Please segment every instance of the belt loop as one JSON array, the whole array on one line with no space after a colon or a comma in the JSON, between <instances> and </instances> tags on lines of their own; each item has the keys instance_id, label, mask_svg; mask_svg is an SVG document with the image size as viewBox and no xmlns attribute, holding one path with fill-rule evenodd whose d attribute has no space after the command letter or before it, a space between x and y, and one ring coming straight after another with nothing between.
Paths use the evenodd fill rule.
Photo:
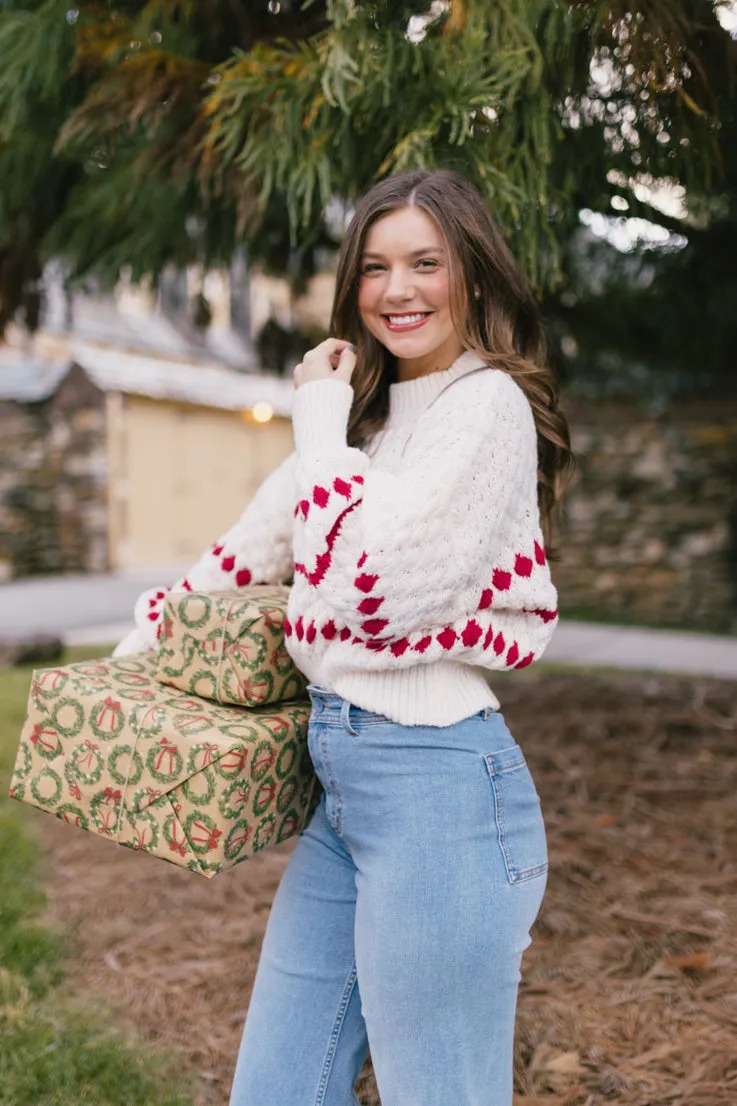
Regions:
<instances>
[{"instance_id":1,"label":"belt loop","mask_svg":"<svg viewBox=\"0 0 737 1106\"><path fill-rule=\"evenodd\" d=\"M357 731L351 726L350 719L350 707L351 705L349 701L344 699L341 708L341 722L348 733L354 736L358 736Z\"/></svg>"}]
</instances>

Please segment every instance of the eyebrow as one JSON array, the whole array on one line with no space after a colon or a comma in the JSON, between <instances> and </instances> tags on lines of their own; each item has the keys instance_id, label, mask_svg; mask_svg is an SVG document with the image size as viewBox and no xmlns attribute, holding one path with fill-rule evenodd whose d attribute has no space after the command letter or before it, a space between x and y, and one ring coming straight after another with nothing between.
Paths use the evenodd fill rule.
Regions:
<instances>
[{"instance_id":1,"label":"eyebrow","mask_svg":"<svg viewBox=\"0 0 737 1106\"><path fill-rule=\"evenodd\" d=\"M427 247L418 249L411 252L408 256L414 258L431 254L444 254L446 251L443 246L429 246ZM371 251L364 251L362 255L365 258L381 258L385 255Z\"/></svg>"}]
</instances>

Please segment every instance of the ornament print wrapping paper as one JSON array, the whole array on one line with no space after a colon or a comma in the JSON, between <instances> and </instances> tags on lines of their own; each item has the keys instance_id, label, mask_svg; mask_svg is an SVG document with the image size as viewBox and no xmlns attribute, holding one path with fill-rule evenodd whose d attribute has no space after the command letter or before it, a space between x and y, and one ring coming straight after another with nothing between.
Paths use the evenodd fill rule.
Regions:
<instances>
[{"instance_id":1,"label":"ornament print wrapping paper","mask_svg":"<svg viewBox=\"0 0 737 1106\"><path fill-rule=\"evenodd\" d=\"M284 645L284 623L289 595L288 586L256 585L238 591L170 593L165 598L159 643L157 679L161 682L199 696L225 704L257 706L300 697L305 694L306 681L294 664Z\"/></svg>"},{"instance_id":2,"label":"ornament print wrapping paper","mask_svg":"<svg viewBox=\"0 0 737 1106\"><path fill-rule=\"evenodd\" d=\"M273 841L283 841L300 831L320 796L306 744L311 704L304 700L251 709L214 704L163 686L155 680L156 659L152 652L35 671L9 794L79 827L136 850L144 851L207 877L247 859Z\"/></svg>"}]
</instances>

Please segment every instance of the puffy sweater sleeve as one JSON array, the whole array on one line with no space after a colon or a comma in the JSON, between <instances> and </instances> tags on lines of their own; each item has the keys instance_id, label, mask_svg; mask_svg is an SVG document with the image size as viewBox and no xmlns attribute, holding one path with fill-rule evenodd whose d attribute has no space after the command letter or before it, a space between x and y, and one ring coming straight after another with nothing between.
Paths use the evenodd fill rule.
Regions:
<instances>
[{"instance_id":1,"label":"puffy sweater sleeve","mask_svg":"<svg viewBox=\"0 0 737 1106\"><path fill-rule=\"evenodd\" d=\"M298 522L294 540L295 570L304 576L357 637L391 646L398 657L408 634L445 626L455 640L454 624L490 607L497 591L496 608L503 607L513 593L520 608L524 605L524 588L516 593L511 585L542 571L548 574L537 506L537 436L531 409L522 389L506 374L495 370L455 382L426 413L407 449L401 468L393 474L376 467L365 452L346 446L346 426L353 395L351 386L339 380L315 381L298 388L292 413L297 452ZM483 618L466 625L470 648L485 629ZM555 606L555 593L550 584L550 599ZM537 643L530 643L531 652L538 653Z\"/></svg>"},{"instance_id":2,"label":"puffy sweater sleeve","mask_svg":"<svg viewBox=\"0 0 737 1106\"><path fill-rule=\"evenodd\" d=\"M293 574L292 541L296 454L293 453L265 480L237 522L207 550L183 577L172 585L148 590L139 597L134 608L135 629L121 641L113 654L117 656L156 647L164 599L168 591L217 590L256 584L289 583Z\"/></svg>"}]
</instances>

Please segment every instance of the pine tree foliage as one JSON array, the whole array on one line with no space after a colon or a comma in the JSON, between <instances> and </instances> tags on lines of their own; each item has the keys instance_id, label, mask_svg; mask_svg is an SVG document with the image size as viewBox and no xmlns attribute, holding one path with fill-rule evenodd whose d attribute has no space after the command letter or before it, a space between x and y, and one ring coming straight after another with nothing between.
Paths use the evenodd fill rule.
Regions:
<instances>
[{"instance_id":1,"label":"pine tree foliage","mask_svg":"<svg viewBox=\"0 0 737 1106\"><path fill-rule=\"evenodd\" d=\"M73 276L96 273L112 281L123 264L156 275L168 261L226 261L245 240L251 257L283 262L296 253L308 265L310 248L329 239L334 228L325 213L349 204L362 189L386 173L416 166L459 168L479 184L534 285L541 291L565 280L567 246L582 207L606 212L613 197L625 195L633 213L647 214L636 182L643 174L682 182L694 196L725 185L722 115L734 98L735 45L719 25L712 0L647 0L639 5L553 0L280 0L127 0L83 2L71 9L68 0L6 0L0 6L0 327L10 318L49 255L63 255Z\"/></svg>"}]
</instances>

